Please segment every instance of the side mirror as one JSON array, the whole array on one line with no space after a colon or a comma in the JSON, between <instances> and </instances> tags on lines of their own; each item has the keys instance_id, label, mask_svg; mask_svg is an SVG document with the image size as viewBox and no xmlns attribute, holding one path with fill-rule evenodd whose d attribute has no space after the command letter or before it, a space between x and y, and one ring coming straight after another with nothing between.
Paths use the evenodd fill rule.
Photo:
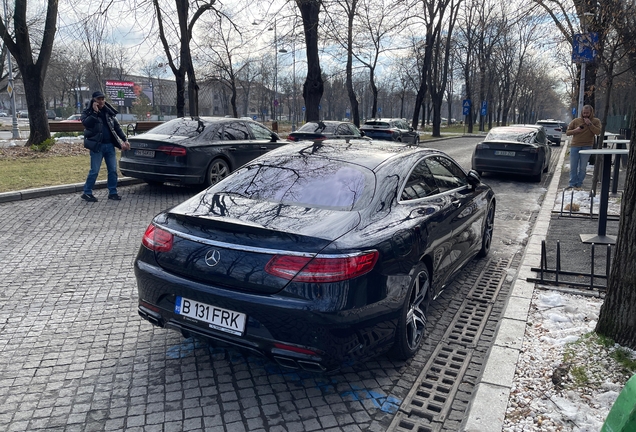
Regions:
<instances>
[{"instance_id":1,"label":"side mirror","mask_svg":"<svg viewBox=\"0 0 636 432\"><path fill-rule=\"evenodd\" d=\"M280 140L280 138L277 133L273 132L271 134L271 142L276 142Z\"/></svg>"},{"instance_id":2,"label":"side mirror","mask_svg":"<svg viewBox=\"0 0 636 432\"><path fill-rule=\"evenodd\" d=\"M361 130L360 129L360 133L362 137L366 136L365 132Z\"/></svg>"},{"instance_id":3,"label":"side mirror","mask_svg":"<svg viewBox=\"0 0 636 432\"><path fill-rule=\"evenodd\" d=\"M478 186L481 182L481 179L479 175L476 171L471 169L468 173L467 175L467 179L469 184L474 187Z\"/></svg>"}]
</instances>

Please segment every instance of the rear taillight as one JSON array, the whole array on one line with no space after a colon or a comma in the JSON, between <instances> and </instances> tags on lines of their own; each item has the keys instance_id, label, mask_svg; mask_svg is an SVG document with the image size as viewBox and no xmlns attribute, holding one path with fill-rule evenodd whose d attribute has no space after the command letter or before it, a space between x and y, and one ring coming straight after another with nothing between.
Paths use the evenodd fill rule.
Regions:
<instances>
[{"instance_id":1,"label":"rear taillight","mask_svg":"<svg viewBox=\"0 0 636 432\"><path fill-rule=\"evenodd\" d=\"M265 267L266 272L282 278L299 282L306 282L321 283L342 281L354 278L367 273L372 270L378 258L379 254L376 250L362 254L350 256L317 258L283 255L278 255L272 258Z\"/></svg>"},{"instance_id":2,"label":"rear taillight","mask_svg":"<svg viewBox=\"0 0 636 432\"><path fill-rule=\"evenodd\" d=\"M145 232L142 240L142 244L149 249L156 252L167 252L171 250L173 245L173 234L158 227L152 224L148 226Z\"/></svg>"},{"instance_id":3,"label":"rear taillight","mask_svg":"<svg viewBox=\"0 0 636 432\"><path fill-rule=\"evenodd\" d=\"M290 141L294 142L299 140L295 137L291 136L287 136L287 138L285 138L289 141Z\"/></svg>"},{"instance_id":4,"label":"rear taillight","mask_svg":"<svg viewBox=\"0 0 636 432\"><path fill-rule=\"evenodd\" d=\"M166 145L158 147L157 151L164 153L169 156L186 156L186 148L177 146L169 145Z\"/></svg>"}]
</instances>

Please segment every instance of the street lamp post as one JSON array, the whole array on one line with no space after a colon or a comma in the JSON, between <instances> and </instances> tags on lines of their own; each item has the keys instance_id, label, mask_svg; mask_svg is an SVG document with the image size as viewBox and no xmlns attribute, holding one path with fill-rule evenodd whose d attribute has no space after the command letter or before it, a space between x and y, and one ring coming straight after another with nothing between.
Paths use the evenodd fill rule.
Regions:
<instances>
[{"instance_id":1,"label":"street lamp post","mask_svg":"<svg viewBox=\"0 0 636 432\"><path fill-rule=\"evenodd\" d=\"M12 139L21 139L20 132L18 126L15 101L15 92L12 67L11 54L7 46L8 72L9 72L8 83L8 87L10 90L10 95L12 114ZM6 0L3 1L5 20L5 29L9 27L7 8Z\"/></svg>"},{"instance_id":2,"label":"street lamp post","mask_svg":"<svg viewBox=\"0 0 636 432\"><path fill-rule=\"evenodd\" d=\"M293 102L291 107L292 109L291 126L293 132L296 128L296 115L297 111L296 106L296 76L295 45L295 39L292 42L292 87L293 85L292 92ZM289 52L283 48L278 51L280 53L285 53Z\"/></svg>"},{"instance_id":3,"label":"street lamp post","mask_svg":"<svg viewBox=\"0 0 636 432\"><path fill-rule=\"evenodd\" d=\"M276 108L278 103L277 96L277 86L278 64L278 53L277 26L276 18L274 18L274 22L273 27L268 28L268 31L274 31L274 51L275 55L274 60L275 60L274 69L274 96L272 106L272 120L275 121L277 120L277 110ZM251 25L257 25L260 23L255 20Z\"/></svg>"}]
</instances>

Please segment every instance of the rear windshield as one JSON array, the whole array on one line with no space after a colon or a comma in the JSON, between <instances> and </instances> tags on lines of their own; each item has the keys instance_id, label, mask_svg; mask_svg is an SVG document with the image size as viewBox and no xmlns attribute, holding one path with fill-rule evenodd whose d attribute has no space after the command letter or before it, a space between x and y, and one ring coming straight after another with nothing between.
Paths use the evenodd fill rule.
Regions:
<instances>
[{"instance_id":1,"label":"rear windshield","mask_svg":"<svg viewBox=\"0 0 636 432\"><path fill-rule=\"evenodd\" d=\"M336 123L320 123L310 122L312 123L307 123L297 130L300 132L313 133L334 133L335 130L338 124Z\"/></svg>"},{"instance_id":2,"label":"rear windshield","mask_svg":"<svg viewBox=\"0 0 636 432\"><path fill-rule=\"evenodd\" d=\"M486 138L486 141L496 141L500 140L507 141L515 141L523 143L535 143L535 136L537 135L537 131L533 129L521 128L508 128L506 129L494 129L489 132Z\"/></svg>"},{"instance_id":3,"label":"rear windshield","mask_svg":"<svg viewBox=\"0 0 636 432\"><path fill-rule=\"evenodd\" d=\"M390 124L386 122L374 121L370 121L365 123L365 126L376 126L380 127L389 128L390 126Z\"/></svg>"},{"instance_id":4,"label":"rear windshield","mask_svg":"<svg viewBox=\"0 0 636 432\"><path fill-rule=\"evenodd\" d=\"M191 138L199 136L206 128L209 124L199 119L185 118L178 118L157 126L149 131L149 133L177 136L187 137Z\"/></svg>"},{"instance_id":5,"label":"rear windshield","mask_svg":"<svg viewBox=\"0 0 636 432\"><path fill-rule=\"evenodd\" d=\"M370 202L375 186L375 177L371 171L357 165L320 158L287 157L276 161L269 161L244 167L223 181L211 188L208 193L237 195L247 198L303 207L350 211L365 207Z\"/></svg>"}]
</instances>

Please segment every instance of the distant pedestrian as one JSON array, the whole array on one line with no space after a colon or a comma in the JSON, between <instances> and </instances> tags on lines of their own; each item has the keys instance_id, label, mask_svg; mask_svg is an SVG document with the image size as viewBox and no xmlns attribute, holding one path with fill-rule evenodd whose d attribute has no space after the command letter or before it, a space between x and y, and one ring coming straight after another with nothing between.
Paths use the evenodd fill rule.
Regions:
<instances>
[{"instance_id":1,"label":"distant pedestrian","mask_svg":"<svg viewBox=\"0 0 636 432\"><path fill-rule=\"evenodd\" d=\"M88 106L81 115L81 120L85 128L84 133L84 146L90 150L90 169L83 190L81 198L89 202L98 202L97 198L93 196L93 188L99 173L102 161L105 161L108 173L107 177L108 199L115 200L121 199L117 192L117 163L115 147L124 150L130 149L130 145L116 118L117 112L110 104L106 103L104 94L100 91L92 93L92 98Z\"/></svg>"},{"instance_id":2,"label":"distant pedestrian","mask_svg":"<svg viewBox=\"0 0 636 432\"><path fill-rule=\"evenodd\" d=\"M590 154L580 154L580 150L587 150L592 149L595 141L595 137L601 133L601 124L600 120L594 117L594 110L590 105L586 105L582 108L580 117L572 120L567 129L566 135L572 137L570 144L570 173L569 188L580 188L585 178L587 165L590 158Z\"/></svg>"}]
</instances>

